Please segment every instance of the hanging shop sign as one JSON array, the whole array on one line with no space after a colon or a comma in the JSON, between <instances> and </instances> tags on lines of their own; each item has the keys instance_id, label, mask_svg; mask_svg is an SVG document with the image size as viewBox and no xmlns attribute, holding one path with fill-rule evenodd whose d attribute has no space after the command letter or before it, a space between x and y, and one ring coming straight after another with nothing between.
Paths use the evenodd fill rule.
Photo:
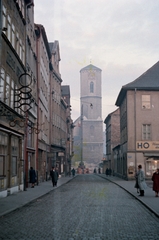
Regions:
<instances>
[{"instance_id":1,"label":"hanging shop sign","mask_svg":"<svg viewBox=\"0 0 159 240\"><path fill-rule=\"evenodd\" d=\"M31 93L32 91L31 87L30 87L32 83L32 79L29 73L24 73L20 75L18 81L19 79L19 83L20 87L21 88L15 89L15 108L20 108L23 112L27 112L28 110L32 108L31 105L34 100Z\"/></svg>"}]
</instances>

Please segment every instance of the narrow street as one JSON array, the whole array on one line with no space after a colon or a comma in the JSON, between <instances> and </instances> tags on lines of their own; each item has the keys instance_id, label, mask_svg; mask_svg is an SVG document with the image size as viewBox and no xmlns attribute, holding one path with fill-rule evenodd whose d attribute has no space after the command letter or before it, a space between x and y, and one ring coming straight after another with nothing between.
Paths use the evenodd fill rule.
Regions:
<instances>
[{"instance_id":1,"label":"narrow street","mask_svg":"<svg viewBox=\"0 0 159 240\"><path fill-rule=\"evenodd\" d=\"M122 189L114 184L109 182L106 180L95 175L79 175L68 183L63 185L50 193L30 204L0 218L0 239L4 239L31 240L35 239L42 240L46 239L51 240L71 240L75 239L80 240L96 240L104 240L108 239L117 240L132 240L136 239L140 240L159 239L159 219L157 218L151 213L138 201Z\"/></svg>"}]
</instances>

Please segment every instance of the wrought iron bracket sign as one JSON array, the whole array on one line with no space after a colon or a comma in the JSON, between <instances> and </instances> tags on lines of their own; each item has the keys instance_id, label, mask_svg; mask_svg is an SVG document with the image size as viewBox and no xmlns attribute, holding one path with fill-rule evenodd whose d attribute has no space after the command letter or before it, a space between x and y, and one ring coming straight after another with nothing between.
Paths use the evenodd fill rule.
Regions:
<instances>
[{"instance_id":1,"label":"wrought iron bracket sign","mask_svg":"<svg viewBox=\"0 0 159 240\"><path fill-rule=\"evenodd\" d=\"M15 89L14 93L15 95L15 101L14 99L15 104L15 108L21 109L24 113L31 109L32 108L31 105L34 101L34 100L31 93L32 91L31 87L30 87L32 83L32 79L29 73L24 73L20 75L18 80L21 87L19 89Z\"/></svg>"}]
</instances>

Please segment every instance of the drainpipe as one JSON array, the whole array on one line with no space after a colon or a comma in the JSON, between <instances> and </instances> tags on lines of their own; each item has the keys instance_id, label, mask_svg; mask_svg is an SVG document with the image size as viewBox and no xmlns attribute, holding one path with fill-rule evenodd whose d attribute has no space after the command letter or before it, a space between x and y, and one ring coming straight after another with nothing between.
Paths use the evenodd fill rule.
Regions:
<instances>
[{"instance_id":1,"label":"drainpipe","mask_svg":"<svg viewBox=\"0 0 159 240\"><path fill-rule=\"evenodd\" d=\"M39 128L39 105L40 101L39 98L40 100L39 95L40 91L39 86L39 45L40 33L39 36L36 36L37 40L36 38L36 50L37 58L36 62L37 60L36 64L37 84L37 105L38 103L37 110L37 128ZM36 163L37 179L37 186L38 184L38 135L37 133L36 142ZM37 27L38 29L38 26Z\"/></svg>"},{"instance_id":2,"label":"drainpipe","mask_svg":"<svg viewBox=\"0 0 159 240\"><path fill-rule=\"evenodd\" d=\"M134 138L134 142L135 156L135 175L137 172L137 163L136 148L136 94L137 90L135 87L134 96L134 131L135 135Z\"/></svg>"}]
</instances>

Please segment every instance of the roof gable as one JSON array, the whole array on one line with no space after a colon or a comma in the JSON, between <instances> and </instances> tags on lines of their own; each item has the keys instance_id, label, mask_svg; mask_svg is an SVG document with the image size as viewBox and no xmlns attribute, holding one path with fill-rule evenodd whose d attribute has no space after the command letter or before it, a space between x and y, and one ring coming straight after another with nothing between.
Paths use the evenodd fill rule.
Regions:
<instances>
[{"instance_id":1,"label":"roof gable","mask_svg":"<svg viewBox=\"0 0 159 240\"><path fill-rule=\"evenodd\" d=\"M84 70L96 70L103 71L101 69L91 64L81 69L80 72Z\"/></svg>"},{"instance_id":2,"label":"roof gable","mask_svg":"<svg viewBox=\"0 0 159 240\"><path fill-rule=\"evenodd\" d=\"M120 106L121 103L125 95L128 90L144 90L155 91L159 91L159 61L155 64L140 76L135 80L123 86L122 87L120 91L115 104L116 106Z\"/></svg>"}]
</instances>

